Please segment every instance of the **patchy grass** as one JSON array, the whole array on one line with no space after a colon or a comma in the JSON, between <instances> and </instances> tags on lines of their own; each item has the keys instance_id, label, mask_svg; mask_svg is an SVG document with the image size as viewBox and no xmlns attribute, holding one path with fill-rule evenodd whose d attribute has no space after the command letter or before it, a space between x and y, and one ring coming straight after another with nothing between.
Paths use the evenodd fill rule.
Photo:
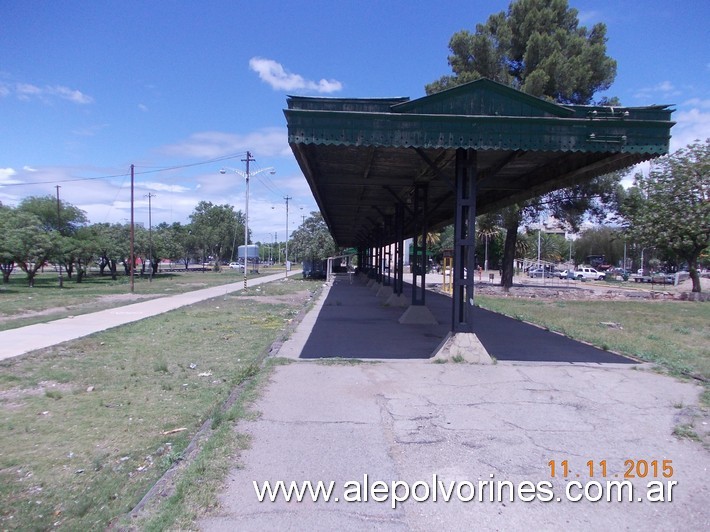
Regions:
<instances>
[{"instance_id":1,"label":"patchy grass","mask_svg":"<svg viewBox=\"0 0 710 532\"><path fill-rule=\"evenodd\" d=\"M660 369L676 376L697 378L704 381L704 388L699 401L705 412L710 406L710 329L707 325L710 321L710 305L704 303L677 301L566 301L540 299L532 300L484 296L477 296L477 302L481 307L536 324L576 339L585 341L604 349L628 355L657 364ZM700 441L708 436L707 432L700 436L691 423L678 425L674 430L676 437ZM673 405L679 408L683 405Z\"/></svg>"},{"instance_id":2,"label":"patchy grass","mask_svg":"<svg viewBox=\"0 0 710 532\"><path fill-rule=\"evenodd\" d=\"M638 302L616 301L582 301L532 300L478 296L476 301L481 307L537 324L576 339L585 341L604 349L622 353L661 365L674 375L695 375L710 381L710 305L701 303L676 301L648 301ZM619 326L609 327L608 322Z\"/></svg>"},{"instance_id":3,"label":"patchy grass","mask_svg":"<svg viewBox=\"0 0 710 532\"><path fill-rule=\"evenodd\" d=\"M181 462L188 444L206 420L211 420L211 437L179 478L167 509L150 515L151 529L163 528L171 521L190 518L207 503L227 470L228 459L248 441L233 432L230 422L247 414L247 403L254 386L264 378L260 364L268 346L283 334L284 328L311 298L303 296L303 282L288 280L263 285L257 296L243 297L235 293L0 363L0 501L0 529L48 529L56 527L73 530L105 529L110 523L132 509L166 469ZM225 410L222 406L237 385L247 392Z\"/></svg>"},{"instance_id":4,"label":"patchy grass","mask_svg":"<svg viewBox=\"0 0 710 532\"><path fill-rule=\"evenodd\" d=\"M136 302L214 286L243 281L243 273L225 268L220 271L160 273L150 281L148 277L134 276L134 293L130 294L130 277L120 274L115 282L109 275L101 276L95 273L85 278L82 283L76 283L75 279L70 280L65 277L62 288L58 287L57 274L48 272L39 274L36 278L34 288L28 288L23 272L13 273L9 284L0 284L0 295L3 303L0 309L0 330L4 330L116 307ZM250 278L271 274L277 271L264 269L259 275L250 275Z\"/></svg>"},{"instance_id":5,"label":"patchy grass","mask_svg":"<svg viewBox=\"0 0 710 532\"><path fill-rule=\"evenodd\" d=\"M340 366L338 365L351 366L365 364L379 364L379 361L368 361L357 358L331 357L333 358L327 358L317 359L315 362L316 364L328 366Z\"/></svg>"},{"instance_id":6,"label":"patchy grass","mask_svg":"<svg viewBox=\"0 0 710 532\"><path fill-rule=\"evenodd\" d=\"M693 424L684 424L674 427L673 434L679 438L689 439L693 441L701 441L701 439L695 430Z\"/></svg>"}]
</instances>

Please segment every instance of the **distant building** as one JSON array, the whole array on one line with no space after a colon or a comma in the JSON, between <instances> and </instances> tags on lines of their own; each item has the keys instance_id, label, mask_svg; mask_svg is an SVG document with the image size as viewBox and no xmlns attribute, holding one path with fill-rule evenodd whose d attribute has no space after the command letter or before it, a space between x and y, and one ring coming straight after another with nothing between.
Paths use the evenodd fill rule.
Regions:
<instances>
[{"instance_id":1,"label":"distant building","mask_svg":"<svg viewBox=\"0 0 710 532\"><path fill-rule=\"evenodd\" d=\"M532 232L536 232L539 230L546 234L555 234L560 235L569 240L574 240L578 238L578 234L572 232L567 224L550 215L550 217L538 223L531 224L525 228Z\"/></svg>"}]
</instances>

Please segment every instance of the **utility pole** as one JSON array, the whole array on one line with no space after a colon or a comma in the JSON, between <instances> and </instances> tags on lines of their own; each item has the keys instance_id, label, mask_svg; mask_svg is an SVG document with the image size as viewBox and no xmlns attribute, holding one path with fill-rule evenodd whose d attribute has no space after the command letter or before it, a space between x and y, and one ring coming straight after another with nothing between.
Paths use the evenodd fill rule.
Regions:
<instances>
[{"instance_id":1,"label":"utility pole","mask_svg":"<svg viewBox=\"0 0 710 532\"><path fill-rule=\"evenodd\" d=\"M135 237L134 228L134 166L132 163L130 167L131 179L131 209L130 242L130 293L134 293L134 269L135 265L134 244L134 235Z\"/></svg>"},{"instance_id":2,"label":"utility pole","mask_svg":"<svg viewBox=\"0 0 710 532\"><path fill-rule=\"evenodd\" d=\"M57 211L57 231L59 236L61 237L61 206L59 192L60 186L56 185ZM61 257L58 256L58 277L59 287L62 288L63 286L63 279L62 272Z\"/></svg>"},{"instance_id":3,"label":"utility pole","mask_svg":"<svg viewBox=\"0 0 710 532\"><path fill-rule=\"evenodd\" d=\"M149 282L152 282L153 272L154 271L153 262L154 258L153 258L152 235L152 217L151 198L156 196L155 194L149 193L147 195L149 202L149 255L150 263Z\"/></svg>"},{"instance_id":4,"label":"utility pole","mask_svg":"<svg viewBox=\"0 0 710 532\"><path fill-rule=\"evenodd\" d=\"M244 289L247 290L247 275L248 253L248 217L249 191L250 169L250 162L255 160L247 150L246 158L241 161L246 163L246 175L245 173L246 186L245 219L245 228L244 271Z\"/></svg>"},{"instance_id":5,"label":"utility pole","mask_svg":"<svg viewBox=\"0 0 710 532\"><path fill-rule=\"evenodd\" d=\"M285 255L285 276L287 279L289 270L288 251L289 228L288 223L289 205L289 201L292 197L287 196L283 198L286 200L286 232Z\"/></svg>"}]
</instances>

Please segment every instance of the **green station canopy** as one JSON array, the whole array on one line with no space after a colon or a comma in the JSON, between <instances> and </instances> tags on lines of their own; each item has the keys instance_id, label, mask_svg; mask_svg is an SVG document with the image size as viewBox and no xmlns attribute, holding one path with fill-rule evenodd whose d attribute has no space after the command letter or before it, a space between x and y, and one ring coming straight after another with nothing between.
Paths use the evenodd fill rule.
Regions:
<instances>
[{"instance_id":1,"label":"green station canopy","mask_svg":"<svg viewBox=\"0 0 710 532\"><path fill-rule=\"evenodd\" d=\"M339 246L356 246L369 243L372 235L393 214L397 204L411 205L415 183L428 183L427 221L431 230L453 223L455 212L455 163L457 149L475 150L477 162L477 213L481 214L651 159L668 153L672 110L669 106L625 107L558 105L486 79L476 81L414 100L407 98L331 98L288 96L286 114L289 143L334 238ZM407 218L403 229L405 237L414 236L414 222Z\"/></svg>"}]
</instances>

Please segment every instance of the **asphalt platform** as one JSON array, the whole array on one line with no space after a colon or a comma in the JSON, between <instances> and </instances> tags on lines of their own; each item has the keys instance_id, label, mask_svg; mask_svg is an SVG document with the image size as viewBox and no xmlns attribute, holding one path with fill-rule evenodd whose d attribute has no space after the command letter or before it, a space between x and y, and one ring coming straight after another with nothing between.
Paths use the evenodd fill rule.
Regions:
<instances>
[{"instance_id":1,"label":"asphalt platform","mask_svg":"<svg viewBox=\"0 0 710 532\"><path fill-rule=\"evenodd\" d=\"M375 291L357 277L346 276L336 276L322 304L322 308L298 357L302 359L312 359L336 357L350 359L426 359L431 357L451 329L452 298L427 289L424 303L438 321L438 325L410 325L397 322L407 308L385 305L377 296ZM490 355L501 361L635 364L633 360L568 338L527 323L476 307L474 311L474 332ZM404 283L403 298L411 302L412 284Z\"/></svg>"},{"instance_id":2,"label":"asphalt platform","mask_svg":"<svg viewBox=\"0 0 710 532\"><path fill-rule=\"evenodd\" d=\"M698 432L707 431L707 422L697 404L703 387L652 372L648 364L638 364L517 321L477 309L476 334L499 364L437 363L427 360L450 328L451 298L427 291L426 303L440 324L424 326L397 323L405 308L386 305L362 280L340 277L324 286L324 292L291 335L273 354L292 362L278 365L252 407L254 414L238 423L234 430L248 437L249 448L239 452L210 511L193 523L196 529L212 532L280 530L422 532L432 530L710 530L708 450L701 443L673 435L678 427L693 425ZM548 497L529 496L531 488L548 486ZM493 485L512 489L504 496ZM662 484L663 498L654 496ZM266 481L274 491L266 495Z\"/></svg>"}]
</instances>

